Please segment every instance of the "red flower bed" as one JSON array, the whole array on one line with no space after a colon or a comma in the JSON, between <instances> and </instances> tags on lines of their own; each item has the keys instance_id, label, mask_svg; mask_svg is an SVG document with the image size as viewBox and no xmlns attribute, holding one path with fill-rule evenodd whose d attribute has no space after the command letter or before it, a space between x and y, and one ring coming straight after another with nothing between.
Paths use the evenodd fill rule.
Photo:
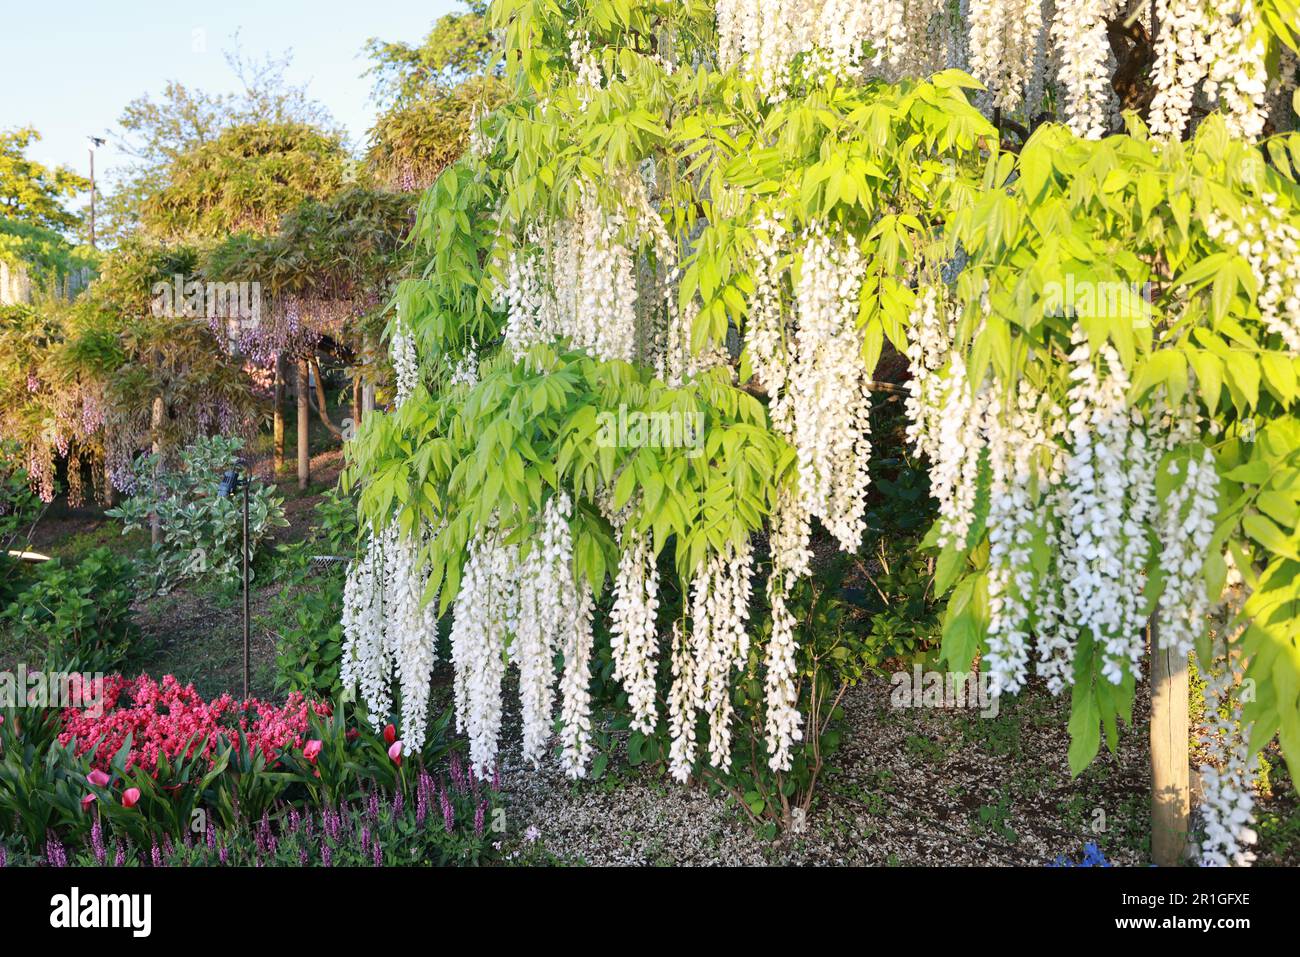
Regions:
<instances>
[{"instance_id":1,"label":"red flower bed","mask_svg":"<svg viewBox=\"0 0 1300 957\"><path fill-rule=\"evenodd\" d=\"M145 674L131 680L115 675L104 678L102 708L70 708L63 711L60 742L66 745L75 738L78 756L93 750L92 765L105 770L129 735L133 736L126 769L138 766L154 772L160 754L172 762L200 753L209 760L224 739L239 748L237 731L243 731L252 749L260 749L269 761L285 747L301 747L311 711L323 716L330 712L326 703L311 703L295 691L281 707L255 699L239 701L226 694L206 703L191 685L182 686L173 675L164 676L160 684Z\"/></svg>"}]
</instances>

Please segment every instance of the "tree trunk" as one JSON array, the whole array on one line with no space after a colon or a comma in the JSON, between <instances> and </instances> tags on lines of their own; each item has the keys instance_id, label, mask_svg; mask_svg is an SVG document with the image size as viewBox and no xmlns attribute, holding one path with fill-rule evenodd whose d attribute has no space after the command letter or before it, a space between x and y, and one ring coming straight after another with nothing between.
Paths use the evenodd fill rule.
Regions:
<instances>
[{"instance_id":1,"label":"tree trunk","mask_svg":"<svg viewBox=\"0 0 1300 957\"><path fill-rule=\"evenodd\" d=\"M351 439L356 433L361 421L362 413L362 378L358 372L353 379L353 389L350 427L345 435L345 439Z\"/></svg>"},{"instance_id":2,"label":"tree trunk","mask_svg":"<svg viewBox=\"0 0 1300 957\"><path fill-rule=\"evenodd\" d=\"M285 432L284 404L286 388L284 359L277 353L274 365L274 381L273 446L273 474L278 477L284 472Z\"/></svg>"},{"instance_id":3,"label":"tree trunk","mask_svg":"<svg viewBox=\"0 0 1300 957\"><path fill-rule=\"evenodd\" d=\"M151 427L153 439L152 446L153 455L159 455L162 449L161 438L161 432L166 414L163 396L156 396L153 402L151 420ZM154 546L161 543L161 527L159 517L155 511L150 516L151 542Z\"/></svg>"},{"instance_id":4,"label":"tree trunk","mask_svg":"<svg viewBox=\"0 0 1300 957\"><path fill-rule=\"evenodd\" d=\"M309 425L310 407L309 403L310 375L309 360L304 356L298 361L297 372L297 445L298 483L299 489L305 491L309 485L310 477Z\"/></svg>"},{"instance_id":5,"label":"tree trunk","mask_svg":"<svg viewBox=\"0 0 1300 957\"><path fill-rule=\"evenodd\" d=\"M330 433L341 441L343 440L343 432L335 426L329 416L327 406L327 397L323 383L323 377L318 359L314 359L311 364L311 368L314 372L317 410L320 420Z\"/></svg>"},{"instance_id":6,"label":"tree trunk","mask_svg":"<svg viewBox=\"0 0 1300 957\"><path fill-rule=\"evenodd\" d=\"M116 491L112 479L111 470L105 462L103 469L103 475L104 489L103 500L105 508L114 508L117 502Z\"/></svg>"},{"instance_id":7,"label":"tree trunk","mask_svg":"<svg viewBox=\"0 0 1300 957\"><path fill-rule=\"evenodd\" d=\"M1159 649L1154 622L1149 629L1152 686L1150 736L1152 776L1152 815L1151 838L1152 860L1157 866L1177 866L1185 860L1189 830L1190 802L1189 717L1188 660L1171 649Z\"/></svg>"},{"instance_id":8,"label":"tree trunk","mask_svg":"<svg viewBox=\"0 0 1300 957\"><path fill-rule=\"evenodd\" d=\"M375 386L371 383L366 383L362 385L361 413L357 425L359 426L366 416L375 409ZM373 342L371 337L367 335L363 355L368 359L373 353Z\"/></svg>"}]
</instances>

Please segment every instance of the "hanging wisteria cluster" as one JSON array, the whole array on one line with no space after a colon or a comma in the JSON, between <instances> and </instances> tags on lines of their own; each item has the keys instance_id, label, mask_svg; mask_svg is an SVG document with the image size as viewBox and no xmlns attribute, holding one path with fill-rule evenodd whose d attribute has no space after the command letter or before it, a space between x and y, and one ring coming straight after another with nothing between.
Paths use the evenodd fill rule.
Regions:
<instances>
[{"instance_id":1,"label":"hanging wisteria cluster","mask_svg":"<svg viewBox=\"0 0 1300 957\"><path fill-rule=\"evenodd\" d=\"M1266 95L1268 84L1260 11L1254 0L1228 0L1214 3L1203 0L1157 0L1155 9L1161 30L1157 37L1153 75L1155 94L1151 109L1150 125L1156 135L1181 136L1191 117L1198 92L1223 108L1233 133L1253 142L1262 134L1267 117Z\"/></svg>"},{"instance_id":2,"label":"hanging wisteria cluster","mask_svg":"<svg viewBox=\"0 0 1300 957\"><path fill-rule=\"evenodd\" d=\"M1022 378L1011 390L990 379L976 393L967 380L961 353L951 355L944 374L931 369L926 350L943 339L932 289L918 296L910 351L915 380L908 405L911 437L918 451L930 457L932 490L940 505L940 543L964 548L975 514L981 460L988 462L989 610L987 665L995 693L1019 691L1026 680L1031 660L1054 693L1073 682L1073 649L1080 631L1087 629L1103 648L1103 674L1112 684L1139 674L1145 649L1144 576L1151 558L1150 527L1160 528L1166 591L1160 605L1160 644L1186 653L1207 610L1201 576L1216 509L1217 477L1206 453L1172 462L1171 473L1180 477L1164 504L1157 500L1156 470L1164 454L1192 440L1195 431L1187 407L1145 415L1128 403L1129 382L1115 349L1107 342L1094 349L1077 327L1072 345L1067 408L1062 409ZM1050 559L1045 573L1034 570L1034 533L1044 534L1043 548Z\"/></svg>"},{"instance_id":3,"label":"hanging wisteria cluster","mask_svg":"<svg viewBox=\"0 0 1300 957\"><path fill-rule=\"evenodd\" d=\"M726 67L740 62L763 94L774 100L781 99L799 61L809 76L833 75L845 79L861 77L867 69L891 77L924 75L945 66L960 42L955 28L961 21L953 17L943 0L722 0L717 3L720 62Z\"/></svg>"},{"instance_id":4,"label":"hanging wisteria cluster","mask_svg":"<svg viewBox=\"0 0 1300 957\"><path fill-rule=\"evenodd\" d=\"M792 359L788 373L791 432L799 463L799 488L803 508L820 520L845 551L856 551L864 531L865 494L869 479L871 399L869 385L873 370L865 366L857 320L864 265L855 242L814 227L807 232L801 250L801 265L795 290L796 316Z\"/></svg>"},{"instance_id":5,"label":"hanging wisteria cluster","mask_svg":"<svg viewBox=\"0 0 1300 957\"><path fill-rule=\"evenodd\" d=\"M720 0L716 7L722 65L740 63L769 99L782 99L799 63L807 76L859 77L868 72L889 78L924 75L951 65L968 70L989 88L988 106L1034 120L1044 108L1048 82L1056 83L1062 119L1080 136L1096 139L1118 128L1120 103L1110 82L1118 66L1109 30L1135 19L1153 41L1151 127L1158 135L1181 136L1199 105L1221 106L1233 132L1249 140L1259 139L1271 114L1276 124L1289 125L1290 93L1296 86L1295 60L1283 51L1270 93L1262 12L1256 0L1155 0L1153 25L1151 5L1120 0L967 0L956 6L937 0Z\"/></svg>"},{"instance_id":6,"label":"hanging wisteria cluster","mask_svg":"<svg viewBox=\"0 0 1300 957\"><path fill-rule=\"evenodd\" d=\"M343 688L358 691L377 730L387 723L392 707L392 689L395 680L400 691L400 722L404 744L415 753L422 748L426 732L430 681L436 660L438 629L436 594L425 602L425 591L431 570L424 549L433 530L421 528L404 534L395 521L370 535L363 555L350 566L345 584L342 622L344 635L340 671ZM413 335L399 322L391 343L392 360L397 374L397 405L407 402L416 387L419 375Z\"/></svg>"},{"instance_id":7,"label":"hanging wisteria cluster","mask_svg":"<svg viewBox=\"0 0 1300 957\"><path fill-rule=\"evenodd\" d=\"M1249 866L1256 858L1251 848L1258 838L1253 828L1253 783L1258 770L1258 756L1249 746L1251 727L1242 717L1241 683L1243 678L1241 657L1230 650L1228 639L1238 628L1234 624L1245 597L1244 586L1239 570L1230 563L1224 601L1215 616L1217 631L1212 653L1213 664L1201 663L1204 670L1204 717L1199 736L1206 759L1199 770L1203 790L1199 812L1203 829L1200 852L1202 866Z\"/></svg>"},{"instance_id":8,"label":"hanging wisteria cluster","mask_svg":"<svg viewBox=\"0 0 1300 957\"><path fill-rule=\"evenodd\" d=\"M634 361L638 342L636 263L633 253L621 238L625 221L621 212L604 210L589 187L573 220L530 228L525 238L527 247L510 251L499 296L507 316L506 343L518 359L533 345L562 338L600 358Z\"/></svg>"},{"instance_id":9,"label":"hanging wisteria cluster","mask_svg":"<svg viewBox=\"0 0 1300 957\"><path fill-rule=\"evenodd\" d=\"M495 529L473 540L455 603L451 642L457 729L468 736L472 766L484 773L493 766L497 756L503 708L501 687L508 659L517 666L523 729L523 757L536 765L545 754L554 719L556 653L564 659L560 679L561 763L567 775L583 777L592 756L590 690L594 600L589 588L580 588L573 571L573 544L569 524L573 504L566 492L551 495L542 515L539 537L521 559L519 546L504 543Z\"/></svg>"}]
</instances>

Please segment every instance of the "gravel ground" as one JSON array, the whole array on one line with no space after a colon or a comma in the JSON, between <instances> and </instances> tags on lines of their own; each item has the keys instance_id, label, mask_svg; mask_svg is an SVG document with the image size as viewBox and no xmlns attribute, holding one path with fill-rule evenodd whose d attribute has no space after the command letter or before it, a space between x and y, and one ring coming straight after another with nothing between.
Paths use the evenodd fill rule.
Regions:
<instances>
[{"instance_id":1,"label":"gravel ground","mask_svg":"<svg viewBox=\"0 0 1300 957\"><path fill-rule=\"evenodd\" d=\"M1096 841L1114 864L1145 865L1149 782L1146 724L1123 728L1117 754L1105 750L1079 778L1071 779L1066 758L1068 702L1033 688L1003 706L997 717L980 717L974 709L892 709L888 679L873 677L846 695L843 745L832 760L802 833L773 838L754 826L723 796L711 796L704 787L680 787L659 773L622 768L602 781L571 783L551 761L536 771L521 764L514 727L506 731L501 781L508 806L505 851L523 860L608 865L1041 865L1063 853L1078 859L1084 841ZM1300 827L1294 796L1288 781L1260 809L1293 832ZM1294 847L1261 848L1261 863L1297 863ZM1140 689L1133 714L1145 715L1150 702ZM535 828L535 843L521 836Z\"/></svg>"}]
</instances>

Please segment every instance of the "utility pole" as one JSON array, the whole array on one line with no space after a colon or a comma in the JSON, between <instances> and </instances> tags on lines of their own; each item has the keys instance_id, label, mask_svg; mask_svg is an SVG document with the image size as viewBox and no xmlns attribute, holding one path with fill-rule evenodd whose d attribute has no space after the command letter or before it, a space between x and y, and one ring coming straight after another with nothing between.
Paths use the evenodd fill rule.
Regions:
<instances>
[{"instance_id":1,"label":"utility pole","mask_svg":"<svg viewBox=\"0 0 1300 957\"><path fill-rule=\"evenodd\" d=\"M95 195L95 152L96 148L105 144L105 139L93 136L88 137L91 144L89 150L90 174L90 220L89 241L92 249L96 249Z\"/></svg>"}]
</instances>

